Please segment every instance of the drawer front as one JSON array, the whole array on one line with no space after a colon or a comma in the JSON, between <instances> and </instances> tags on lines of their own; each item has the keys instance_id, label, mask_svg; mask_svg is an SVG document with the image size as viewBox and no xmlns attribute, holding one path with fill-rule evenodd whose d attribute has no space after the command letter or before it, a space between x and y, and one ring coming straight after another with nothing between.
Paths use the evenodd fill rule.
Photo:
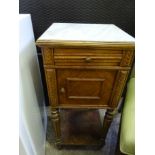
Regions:
<instances>
[{"instance_id":1,"label":"drawer front","mask_svg":"<svg viewBox=\"0 0 155 155\"><path fill-rule=\"evenodd\" d=\"M58 97L60 106L61 105L79 105L77 106L84 105L102 105L106 107L108 107L109 101L112 91L117 72L116 70L93 70L71 69L70 70L64 69L57 69L56 73L57 77Z\"/></svg>"},{"instance_id":2,"label":"drawer front","mask_svg":"<svg viewBox=\"0 0 155 155\"><path fill-rule=\"evenodd\" d=\"M122 60L123 52L118 50L110 50L92 49L61 49L56 48L58 49L54 49L54 62L56 66L76 66L120 66L121 60Z\"/></svg>"}]
</instances>

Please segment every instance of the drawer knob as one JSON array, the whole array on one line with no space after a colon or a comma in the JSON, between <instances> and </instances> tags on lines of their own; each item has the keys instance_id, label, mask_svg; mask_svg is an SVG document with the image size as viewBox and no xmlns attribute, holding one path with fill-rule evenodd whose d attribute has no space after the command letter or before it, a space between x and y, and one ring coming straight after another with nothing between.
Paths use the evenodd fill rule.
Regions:
<instances>
[{"instance_id":1,"label":"drawer knob","mask_svg":"<svg viewBox=\"0 0 155 155\"><path fill-rule=\"evenodd\" d=\"M65 89L62 87L60 90L61 93L65 93Z\"/></svg>"},{"instance_id":2,"label":"drawer knob","mask_svg":"<svg viewBox=\"0 0 155 155\"><path fill-rule=\"evenodd\" d=\"M85 60L85 62L89 63L90 61L91 63L92 58L90 57L86 57Z\"/></svg>"}]
</instances>

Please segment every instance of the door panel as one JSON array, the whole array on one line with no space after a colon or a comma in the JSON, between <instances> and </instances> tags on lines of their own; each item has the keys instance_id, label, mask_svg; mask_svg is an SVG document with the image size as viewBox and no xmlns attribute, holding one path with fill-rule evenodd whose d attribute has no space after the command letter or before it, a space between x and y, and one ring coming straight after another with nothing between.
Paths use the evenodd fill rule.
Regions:
<instances>
[{"instance_id":1,"label":"door panel","mask_svg":"<svg viewBox=\"0 0 155 155\"><path fill-rule=\"evenodd\" d=\"M60 105L65 105L69 104L76 105L82 104L80 105L103 105L108 106L108 102L110 98L113 87L117 72L117 70L96 70L90 69L86 70L82 69L69 69L71 70L63 69L57 69L57 78L59 102Z\"/></svg>"},{"instance_id":2,"label":"door panel","mask_svg":"<svg viewBox=\"0 0 155 155\"><path fill-rule=\"evenodd\" d=\"M102 92L103 88L103 85L104 79L92 78L68 78L66 79L67 85L67 96L65 96L69 99L100 99L101 97ZM77 88L80 86L82 86L82 90Z\"/></svg>"}]
</instances>

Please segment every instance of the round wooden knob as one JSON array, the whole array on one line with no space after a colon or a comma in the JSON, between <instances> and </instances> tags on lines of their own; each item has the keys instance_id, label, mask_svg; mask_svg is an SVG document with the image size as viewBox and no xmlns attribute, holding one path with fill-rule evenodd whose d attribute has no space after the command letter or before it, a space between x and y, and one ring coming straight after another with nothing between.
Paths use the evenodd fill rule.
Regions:
<instances>
[{"instance_id":1,"label":"round wooden knob","mask_svg":"<svg viewBox=\"0 0 155 155\"><path fill-rule=\"evenodd\" d=\"M87 63L91 62L92 58L90 57L86 57L85 60Z\"/></svg>"},{"instance_id":2,"label":"round wooden knob","mask_svg":"<svg viewBox=\"0 0 155 155\"><path fill-rule=\"evenodd\" d=\"M65 89L62 87L60 90L61 93L65 93Z\"/></svg>"}]
</instances>

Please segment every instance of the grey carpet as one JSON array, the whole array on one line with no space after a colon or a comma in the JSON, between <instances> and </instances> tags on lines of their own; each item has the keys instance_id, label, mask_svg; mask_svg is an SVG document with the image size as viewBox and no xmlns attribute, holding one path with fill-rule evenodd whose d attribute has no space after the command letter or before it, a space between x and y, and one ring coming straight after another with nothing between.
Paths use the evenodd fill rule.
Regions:
<instances>
[{"instance_id":1,"label":"grey carpet","mask_svg":"<svg viewBox=\"0 0 155 155\"><path fill-rule=\"evenodd\" d=\"M76 149L78 150L65 149L59 150L54 147L54 139L53 130L52 128L49 109L48 110L48 121L47 132L46 151L46 155L114 155L115 153L115 149L117 142L117 137L119 125L120 120L120 116L119 112L114 118L108 133L106 140L106 144L99 150L82 150ZM104 112L102 111L100 111L101 118L103 119L104 117Z\"/></svg>"}]
</instances>

